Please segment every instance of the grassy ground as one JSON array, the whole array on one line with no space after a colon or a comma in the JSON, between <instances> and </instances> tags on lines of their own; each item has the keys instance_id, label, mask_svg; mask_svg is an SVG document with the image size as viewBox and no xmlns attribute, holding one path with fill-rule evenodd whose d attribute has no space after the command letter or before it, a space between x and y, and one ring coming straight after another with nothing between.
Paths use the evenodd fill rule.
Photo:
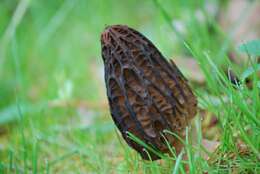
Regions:
<instances>
[{"instance_id":1,"label":"grassy ground","mask_svg":"<svg viewBox=\"0 0 260 174\"><path fill-rule=\"evenodd\" d=\"M175 173L185 173L185 165L189 165L190 173L247 173L260 173L260 119L259 80L254 70L260 69L253 56L248 55L247 63L238 65L231 62L227 55L230 45L232 33L224 33L216 20L207 14L204 7L204 1L157 1L127 1L121 2L114 0L98 1L72 0L42 1L12 0L1 0L0 6L0 173ZM207 161L200 154L203 150L202 146L191 147L189 137L185 141L185 151L175 158L167 157L160 161L154 162L142 161L139 155L127 146L125 142L120 137L108 111L103 80L103 67L100 52L100 34L107 24L126 24L137 29L153 41L166 57L193 57L199 65L204 77L203 85L192 84L199 101L200 111L195 121L196 133L196 141L201 142L203 137L209 130L203 131L201 118L204 114L216 116L218 120L217 129L213 134L218 134L217 139L220 143L218 150ZM252 89L247 88L243 82L240 86L233 87L224 71L228 68L240 75L251 75L254 80ZM202 23L194 14L199 9L206 20ZM182 21L181 25L172 26L171 21ZM238 144L242 144L246 152L241 151ZM184 31L178 29L184 24ZM182 69L182 71L189 73L189 69Z\"/></svg>"}]
</instances>

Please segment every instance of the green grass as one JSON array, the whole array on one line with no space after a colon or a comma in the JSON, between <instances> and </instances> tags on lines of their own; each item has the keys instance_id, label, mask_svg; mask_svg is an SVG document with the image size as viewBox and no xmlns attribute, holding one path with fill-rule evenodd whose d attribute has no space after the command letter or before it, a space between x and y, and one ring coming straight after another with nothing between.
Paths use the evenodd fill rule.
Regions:
<instances>
[{"instance_id":1,"label":"green grass","mask_svg":"<svg viewBox=\"0 0 260 174\"><path fill-rule=\"evenodd\" d=\"M32 1L23 0L17 1L1 0L0 6L0 173L153 173L185 173L185 166L189 165L190 173L201 173L205 171L209 173L232 173L232 169L242 173L260 173L260 108L259 79L256 72L259 68L254 55L249 52L259 53L252 47L243 49L248 55L248 64L241 66L233 64L228 58L227 50L232 48L231 41L232 33L224 33L215 19L205 13L204 0L172 1L168 0L154 1L147 0L143 1L132 0L121 2L114 0L82 0ZM186 147L179 155L171 157L164 154L163 160L155 162L143 161L139 155L126 145L117 130L111 118L106 102L105 90L102 74L103 66L100 51L100 34L105 27L111 24L127 24L143 33L154 42L166 57L171 58L184 56L192 56L198 63L205 78L205 86L192 85L198 98L200 107L217 116L219 122L217 126L220 130L220 146L217 152L211 155L213 161L206 161L200 154L205 151L201 145L191 146L191 141L197 141L199 145L202 140L201 112L195 120L196 139L192 140L191 136L187 136L183 143ZM231 69L244 78L250 75L253 80L253 89L247 89L243 79L241 85L234 87L224 72L223 67ZM182 21L185 26L185 33L180 32L171 25L172 21ZM241 154L237 146L238 141L242 141L250 152L246 155ZM199 22L194 14L199 8L206 17L206 22Z\"/></svg>"}]
</instances>

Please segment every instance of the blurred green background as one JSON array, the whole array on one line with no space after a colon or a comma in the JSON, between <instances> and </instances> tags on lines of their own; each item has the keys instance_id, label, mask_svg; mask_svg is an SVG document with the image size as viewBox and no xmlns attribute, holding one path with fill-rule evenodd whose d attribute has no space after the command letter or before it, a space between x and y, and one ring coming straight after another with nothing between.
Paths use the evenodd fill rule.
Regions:
<instances>
[{"instance_id":1,"label":"blurred green background","mask_svg":"<svg viewBox=\"0 0 260 174\"><path fill-rule=\"evenodd\" d=\"M0 89L0 147L1 171L18 172L39 171L44 172L49 170L53 172L69 173L73 171L90 171L100 173L114 171L126 162L119 163L115 166L110 164L117 160L125 152L115 136L115 127L108 112L103 76L103 65L100 47L100 34L107 25L118 24L126 24L140 31L153 41L167 57L178 54L181 50L176 37L158 10L153 1L147 0L143 1L135 0L119 1L113 0L0 0L0 7ZM174 16L181 18L183 7L194 7L200 5L201 1L174 2L168 1L162 1Z\"/></svg>"},{"instance_id":2,"label":"blurred green background","mask_svg":"<svg viewBox=\"0 0 260 174\"><path fill-rule=\"evenodd\" d=\"M178 30L193 47L198 57L203 57L206 51L215 56L214 63L221 66L226 64L226 52L229 47L229 39L222 40L227 33L222 32L216 21L216 14L219 6L226 3L226 1L211 0L213 9L208 8L205 0L190 0L184 1L160 0L158 4L151 0L126 0L122 1L114 0L0 0L0 173L138 173L158 173L167 173L172 171L172 161L164 163L159 170L151 164L141 161L139 156L127 147L125 143L120 139L108 111L103 74L103 65L100 47L100 34L107 25L118 24L129 25L142 33L152 41L167 58L182 57L192 57L169 24L175 26ZM206 78L208 90L220 91L209 77ZM172 20L172 24L162 12L161 7L165 9ZM204 68L209 72L213 69L209 66ZM207 168L206 163L201 163L203 167ZM209 107L212 111L215 107ZM212 15L207 9L213 12Z\"/></svg>"},{"instance_id":3,"label":"blurred green background","mask_svg":"<svg viewBox=\"0 0 260 174\"><path fill-rule=\"evenodd\" d=\"M2 50L1 61L1 86L2 90L1 95L6 95L1 101L1 107L5 107L14 102L14 88L24 100L36 102L58 98L60 89L66 88L66 84L71 88L69 96L74 98L94 101L98 101L105 96L96 89L103 90L102 75L102 60L100 54L100 34L106 25L117 24L126 24L137 29L154 41L159 48L166 56L170 57L172 53L178 51L176 45L176 39L170 36L173 34L151 0L142 1L128 1L120 2L111 0L105 1L100 0L94 1L73 0L41 1L28 1L25 6L22 6L17 16L13 16L19 3L23 1L7 0L0 1L0 33L2 37L2 44L5 50ZM18 20L18 27L8 28L12 20ZM177 9L172 8L172 10L178 14ZM24 10L25 14L19 14ZM199 5L199 1L195 3Z\"/></svg>"}]
</instances>

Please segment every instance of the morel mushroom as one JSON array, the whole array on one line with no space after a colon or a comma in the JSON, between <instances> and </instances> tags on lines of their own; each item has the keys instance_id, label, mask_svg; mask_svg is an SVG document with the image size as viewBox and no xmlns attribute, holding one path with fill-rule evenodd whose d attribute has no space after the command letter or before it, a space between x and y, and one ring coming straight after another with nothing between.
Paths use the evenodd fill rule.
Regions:
<instances>
[{"instance_id":1,"label":"morel mushroom","mask_svg":"<svg viewBox=\"0 0 260 174\"><path fill-rule=\"evenodd\" d=\"M155 154L129 138L127 132L131 133L148 145L149 145L163 153L169 153L169 149L166 144L165 139L176 149L177 153L180 149L180 144L176 137L168 134L164 134L164 130L168 130L181 136L190 119L194 117L196 113L197 101L193 93L186 80L173 61L168 62L155 46L147 38L137 31L124 25L107 26L101 36L102 56L104 62L105 72L105 80L111 115L116 125L120 131L123 137L130 146L140 153L143 159L150 159L155 160L161 158Z\"/></svg>"}]
</instances>

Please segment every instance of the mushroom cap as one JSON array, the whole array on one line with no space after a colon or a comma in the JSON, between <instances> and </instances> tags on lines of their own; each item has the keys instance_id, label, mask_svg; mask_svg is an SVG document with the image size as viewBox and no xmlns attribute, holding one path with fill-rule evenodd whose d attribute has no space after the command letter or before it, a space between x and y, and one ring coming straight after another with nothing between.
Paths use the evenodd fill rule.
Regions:
<instances>
[{"instance_id":1,"label":"mushroom cap","mask_svg":"<svg viewBox=\"0 0 260 174\"><path fill-rule=\"evenodd\" d=\"M188 124L190 119L196 115L197 107L197 100L186 80L173 61L168 62L159 51L147 38L137 31L125 25L114 25L106 27L101 36L102 58L103 58L105 70L105 80L111 115L116 125L120 131L123 137L130 146L140 153L144 160L150 159L155 160L161 158L146 148L134 141L128 136L127 132L131 133L148 145L161 152L165 153L169 153L169 149L165 141L165 138L176 149L177 154L181 147L181 144L177 138L169 134L165 134L164 130L168 130L177 134L183 138L183 131Z\"/></svg>"}]
</instances>

